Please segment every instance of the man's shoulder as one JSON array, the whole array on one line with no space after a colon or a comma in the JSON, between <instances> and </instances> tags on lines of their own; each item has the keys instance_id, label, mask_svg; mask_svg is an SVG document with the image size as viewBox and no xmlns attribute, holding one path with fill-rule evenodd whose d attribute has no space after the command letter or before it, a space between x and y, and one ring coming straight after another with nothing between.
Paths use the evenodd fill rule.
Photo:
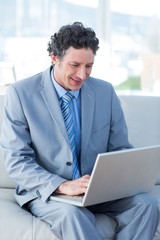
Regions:
<instances>
[{"instance_id":1,"label":"man's shoulder","mask_svg":"<svg viewBox=\"0 0 160 240\"><path fill-rule=\"evenodd\" d=\"M99 89L103 88L102 89L104 88L110 90L114 89L113 88L112 84L109 82L102 79L97 78L90 76L86 82L90 87L95 89L99 88L97 89L101 88Z\"/></svg>"},{"instance_id":2,"label":"man's shoulder","mask_svg":"<svg viewBox=\"0 0 160 240\"><path fill-rule=\"evenodd\" d=\"M49 74L50 70L49 68L45 70L36 74L32 75L17 81L18 82L16 82L12 84L11 83L11 87L12 87L18 90L19 89L26 89L26 90L38 88L38 85L41 84L42 80L46 75L48 79L48 75L46 74Z\"/></svg>"},{"instance_id":3,"label":"man's shoulder","mask_svg":"<svg viewBox=\"0 0 160 240\"><path fill-rule=\"evenodd\" d=\"M41 79L42 73L41 71L40 73L34 74L36 75L29 76L25 78L21 79L13 84L11 85L17 87L19 86L22 86L27 84L31 84L37 81L39 81L40 77Z\"/></svg>"}]
</instances>

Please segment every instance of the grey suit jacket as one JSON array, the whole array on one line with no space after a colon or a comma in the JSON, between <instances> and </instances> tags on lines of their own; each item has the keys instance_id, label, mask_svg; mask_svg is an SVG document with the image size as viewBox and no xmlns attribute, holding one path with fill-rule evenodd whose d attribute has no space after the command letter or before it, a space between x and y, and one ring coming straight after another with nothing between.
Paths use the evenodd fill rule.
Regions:
<instances>
[{"instance_id":1,"label":"grey suit jacket","mask_svg":"<svg viewBox=\"0 0 160 240\"><path fill-rule=\"evenodd\" d=\"M17 184L15 196L19 204L22 205L30 200L39 197L42 201L46 201L56 188L67 179L71 179L72 171L72 166L66 163L72 162L72 154L69 146L69 142L61 111L55 90L50 75L51 67L45 71L36 75L16 83L8 87L5 100L4 109L4 116L1 137L1 146L4 154L5 164L11 178L13 178ZM111 84L107 82L89 77L81 88L81 154L80 161L82 174L91 174L96 158L97 154L108 151L113 151L131 147L128 141L127 130L122 110L119 101Z\"/></svg>"}]
</instances>

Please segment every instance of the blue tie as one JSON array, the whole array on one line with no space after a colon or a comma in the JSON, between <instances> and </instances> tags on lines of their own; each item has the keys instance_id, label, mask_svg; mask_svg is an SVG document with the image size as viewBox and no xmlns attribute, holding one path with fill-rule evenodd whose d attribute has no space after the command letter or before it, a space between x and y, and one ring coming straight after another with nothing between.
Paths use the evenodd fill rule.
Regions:
<instances>
[{"instance_id":1,"label":"blue tie","mask_svg":"<svg viewBox=\"0 0 160 240\"><path fill-rule=\"evenodd\" d=\"M80 171L79 168L79 163L76 150L75 132L74 128L73 121L69 106L71 99L72 101L73 95L71 93L67 92L66 93L62 98L62 101L61 108L64 119L64 120L68 135L71 149L73 156L73 166L72 175L72 179L76 179L80 177L81 177Z\"/></svg>"}]
</instances>

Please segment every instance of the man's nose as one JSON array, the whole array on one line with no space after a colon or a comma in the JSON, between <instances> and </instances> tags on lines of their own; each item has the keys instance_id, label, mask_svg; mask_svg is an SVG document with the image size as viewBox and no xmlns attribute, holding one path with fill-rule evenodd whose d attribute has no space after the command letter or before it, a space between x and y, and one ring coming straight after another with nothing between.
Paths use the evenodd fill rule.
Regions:
<instances>
[{"instance_id":1,"label":"man's nose","mask_svg":"<svg viewBox=\"0 0 160 240\"><path fill-rule=\"evenodd\" d=\"M77 76L81 79L83 80L86 79L87 74L86 73L86 69L84 68L79 68L77 72Z\"/></svg>"}]
</instances>

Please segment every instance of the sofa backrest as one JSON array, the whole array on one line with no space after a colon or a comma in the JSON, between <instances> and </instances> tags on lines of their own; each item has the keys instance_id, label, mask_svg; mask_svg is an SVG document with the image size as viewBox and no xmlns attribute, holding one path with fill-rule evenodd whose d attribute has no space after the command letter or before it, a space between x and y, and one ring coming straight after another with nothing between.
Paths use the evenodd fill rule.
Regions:
<instances>
[{"instance_id":1,"label":"sofa backrest","mask_svg":"<svg viewBox=\"0 0 160 240\"><path fill-rule=\"evenodd\" d=\"M160 96L149 96L129 95L119 95L119 96L124 113L128 129L128 133L130 142L135 147L142 147L154 145L160 145Z\"/></svg>"},{"instance_id":2,"label":"sofa backrest","mask_svg":"<svg viewBox=\"0 0 160 240\"><path fill-rule=\"evenodd\" d=\"M3 158L1 148L0 150L0 187L3 188L13 188L15 187L15 183L12 181L7 172L4 164L4 160ZM5 94L0 94L0 130L1 132L2 119L3 111L4 95Z\"/></svg>"},{"instance_id":3,"label":"sofa backrest","mask_svg":"<svg viewBox=\"0 0 160 240\"><path fill-rule=\"evenodd\" d=\"M160 144L160 132L159 128L160 122L160 97L151 96L123 95L118 95L123 109L127 124L130 143L131 143L136 147L140 147ZM4 160L0 151L0 187L11 188L15 188L15 183L11 180L6 171L4 164ZM0 131L1 129L2 115L3 111L4 95L0 95Z\"/></svg>"}]
</instances>

